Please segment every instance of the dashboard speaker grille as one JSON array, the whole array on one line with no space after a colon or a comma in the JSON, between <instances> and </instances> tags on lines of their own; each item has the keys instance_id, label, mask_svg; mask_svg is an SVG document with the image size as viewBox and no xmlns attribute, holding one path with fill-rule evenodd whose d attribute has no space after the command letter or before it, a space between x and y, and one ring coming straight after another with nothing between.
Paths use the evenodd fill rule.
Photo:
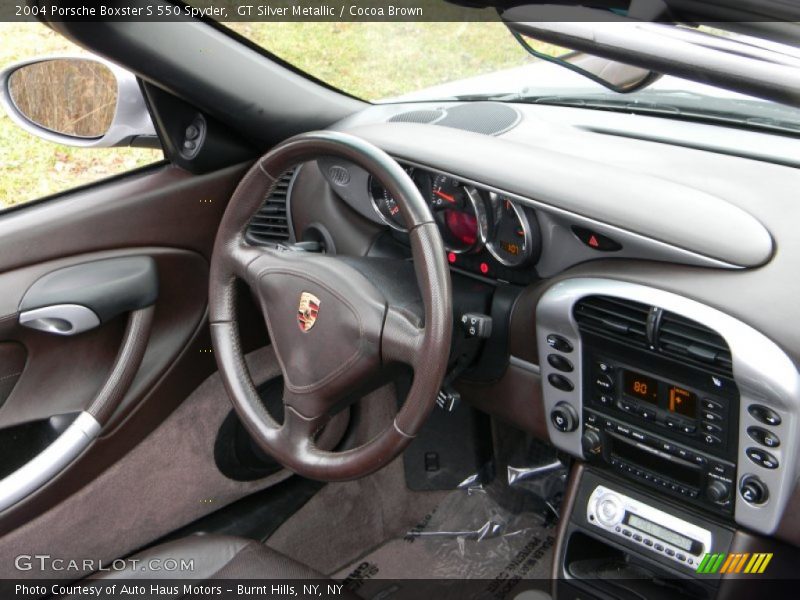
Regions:
<instances>
[{"instance_id":1,"label":"dashboard speaker grille","mask_svg":"<svg viewBox=\"0 0 800 600\"><path fill-rule=\"evenodd\" d=\"M389 122L427 123L432 123L444 117L446 113L441 110L416 110L395 115L389 119Z\"/></svg>"},{"instance_id":2,"label":"dashboard speaker grille","mask_svg":"<svg viewBox=\"0 0 800 600\"><path fill-rule=\"evenodd\" d=\"M515 127L521 121L521 115L516 108L504 104L493 102L473 102L437 110L418 110L401 113L390 118L389 122L430 123L441 126L495 136L506 132Z\"/></svg>"},{"instance_id":3,"label":"dashboard speaker grille","mask_svg":"<svg viewBox=\"0 0 800 600\"><path fill-rule=\"evenodd\" d=\"M267 244L290 240L290 233L287 204L289 188L296 169L292 169L282 174L262 206L249 223L246 233L246 239L252 244Z\"/></svg>"},{"instance_id":4,"label":"dashboard speaker grille","mask_svg":"<svg viewBox=\"0 0 800 600\"><path fill-rule=\"evenodd\" d=\"M581 331L591 333L605 338L648 349L676 361L732 378L732 356L728 345L724 338L712 329L685 317L644 304L610 296L588 296L575 304L574 316Z\"/></svg>"}]
</instances>

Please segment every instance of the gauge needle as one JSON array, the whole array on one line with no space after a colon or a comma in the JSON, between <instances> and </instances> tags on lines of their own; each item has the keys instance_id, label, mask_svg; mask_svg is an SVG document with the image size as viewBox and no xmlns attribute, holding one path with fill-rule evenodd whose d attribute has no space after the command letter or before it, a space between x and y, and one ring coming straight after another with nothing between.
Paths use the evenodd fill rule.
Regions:
<instances>
[{"instance_id":1,"label":"gauge needle","mask_svg":"<svg viewBox=\"0 0 800 600\"><path fill-rule=\"evenodd\" d=\"M451 195L449 195L439 190L435 190L434 193L435 194L445 200L452 203L455 203L455 197Z\"/></svg>"}]
</instances>

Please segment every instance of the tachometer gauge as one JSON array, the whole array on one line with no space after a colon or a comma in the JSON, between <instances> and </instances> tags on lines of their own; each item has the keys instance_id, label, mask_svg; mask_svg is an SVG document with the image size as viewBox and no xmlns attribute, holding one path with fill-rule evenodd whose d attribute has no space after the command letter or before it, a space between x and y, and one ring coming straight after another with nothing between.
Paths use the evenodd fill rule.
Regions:
<instances>
[{"instance_id":1,"label":"tachometer gauge","mask_svg":"<svg viewBox=\"0 0 800 600\"><path fill-rule=\"evenodd\" d=\"M486 212L483 200L474 188L462 185L459 181L441 173L433 178L430 203L437 223L442 233L445 248L449 251L455 253L465 253L477 250L486 242L487 222Z\"/></svg>"},{"instance_id":2,"label":"tachometer gauge","mask_svg":"<svg viewBox=\"0 0 800 600\"><path fill-rule=\"evenodd\" d=\"M531 226L522 208L506 198L492 193L491 200L494 229L486 245L490 253L502 264L509 267L517 267L522 265L530 259L532 251L533 243Z\"/></svg>"}]
</instances>

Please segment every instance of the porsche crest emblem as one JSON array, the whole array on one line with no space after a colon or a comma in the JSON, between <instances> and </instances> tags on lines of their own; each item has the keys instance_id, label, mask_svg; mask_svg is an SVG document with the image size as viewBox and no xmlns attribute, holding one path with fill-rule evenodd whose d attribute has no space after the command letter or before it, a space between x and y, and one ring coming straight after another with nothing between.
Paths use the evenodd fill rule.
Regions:
<instances>
[{"instance_id":1,"label":"porsche crest emblem","mask_svg":"<svg viewBox=\"0 0 800 600\"><path fill-rule=\"evenodd\" d=\"M299 328L305 333L312 329L315 325L320 308L320 299L308 292L303 292L300 297L297 319Z\"/></svg>"}]
</instances>

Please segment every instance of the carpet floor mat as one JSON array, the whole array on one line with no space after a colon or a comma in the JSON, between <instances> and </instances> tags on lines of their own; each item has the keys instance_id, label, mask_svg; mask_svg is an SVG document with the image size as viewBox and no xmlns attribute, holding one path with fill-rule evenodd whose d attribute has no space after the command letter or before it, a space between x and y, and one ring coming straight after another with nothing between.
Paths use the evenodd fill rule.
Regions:
<instances>
[{"instance_id":1,"label":"carpet floor mat","mask_svg":"<svg viewBox=\"0 0 800 600\"><path fill-rule=\"evenodd\" d=\"M422 590L435 581L437 598L470 599L512 599L525 589L549 589L555 532L552 516L538 501L531 506L530 493L522 493L508 486L491 486L470 485L450 493L402 537L388 540L334 574L334 578L343 582L347 588L366 599L378 598L398 600L409 598L419 599Z\"/></svg>"}]
</instances>

